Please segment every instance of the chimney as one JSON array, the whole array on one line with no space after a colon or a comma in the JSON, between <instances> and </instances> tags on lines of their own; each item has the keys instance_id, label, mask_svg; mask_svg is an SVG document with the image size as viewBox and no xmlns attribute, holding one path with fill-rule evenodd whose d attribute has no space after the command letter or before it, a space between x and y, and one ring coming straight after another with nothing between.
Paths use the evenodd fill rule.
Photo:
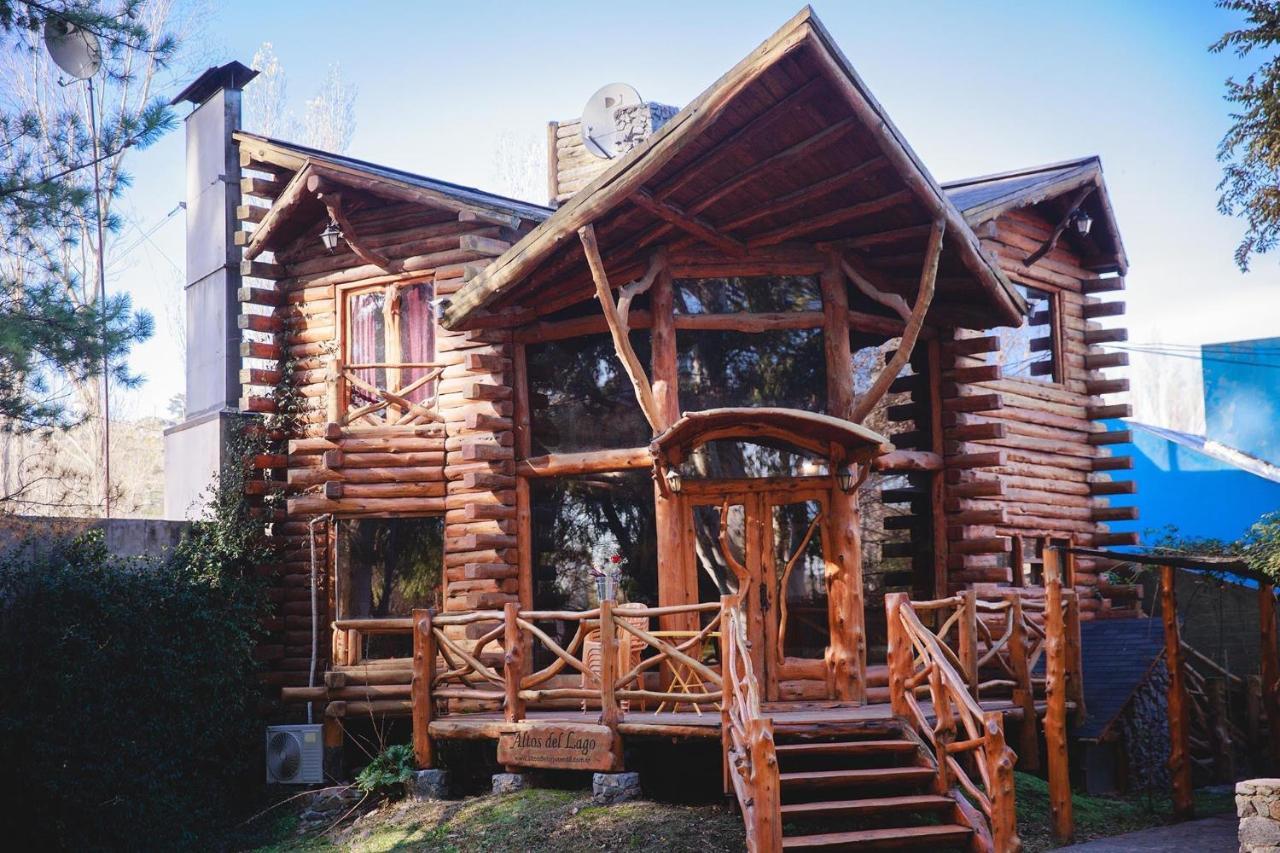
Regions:
<instances>
[{"instance_id":1,"label":"chimney","mask_svg":"<svg viewBox=\"0 0 1280 853\"><path fill-rule=\"evenodd\" d=\"M185 409L183 422L165 431L165 518L183 519L200 515L209 487L215 482L238 410L240 368L237 291L240 286L239 249L234 244L235 210L240 201L240 161L232 136L241 123L241 89L258 73L236 61L206 70L170 103L190 102L194 107L185 120L186 144L186 348Z\"/></svg>"},{"instance_id":2,"label":"chimney","mask_svg":"<svg viewBox=\"0 0 1280 853\"><path fill-rule=\"evenodd\" d=\"M558 206L570 198L606 169L617 159L657 132L677 112L679 108L652 102L619 107L613 114L616 130L609 157L601 156L586 147L582 138L582 118L561 122L550 122L548 128L548 186L551 206Z\"/></svg>"}]
</instances>

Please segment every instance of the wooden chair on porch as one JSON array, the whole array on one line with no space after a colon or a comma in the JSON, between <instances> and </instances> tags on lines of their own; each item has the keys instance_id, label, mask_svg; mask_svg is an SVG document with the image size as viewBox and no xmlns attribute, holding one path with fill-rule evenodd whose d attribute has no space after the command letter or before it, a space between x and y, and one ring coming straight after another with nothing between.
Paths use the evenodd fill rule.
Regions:
<instances>
[{"instance_id":1,"label":"wooden chair on porch","mask_svg":"<svg viewBox=\"0 0 1280 853\"><path fill-rule=\"evenodd\" d=\"M639 664L646 644L638 638L628 633L619 631L616 640L618 647L617 672L625 674ZM598 625L586 634L583 643L583 661L588 670L598 677L601 671L601 662L602 648L600 629ZM635 604L623 604L616 607L614 612L630 624L645 631L649 631L650 621L647 616L625 616L626 610L643 606ZM620 707L624 714L630 710L630 700L622 700ZM590 687L584 674L581 685L585 688ZM581 705L586 712L587 704L585 699ZM637 676L636 681L640 682L641 676ZM643 702L640 710L644 710Z\"/></svg>"}]
</instances>

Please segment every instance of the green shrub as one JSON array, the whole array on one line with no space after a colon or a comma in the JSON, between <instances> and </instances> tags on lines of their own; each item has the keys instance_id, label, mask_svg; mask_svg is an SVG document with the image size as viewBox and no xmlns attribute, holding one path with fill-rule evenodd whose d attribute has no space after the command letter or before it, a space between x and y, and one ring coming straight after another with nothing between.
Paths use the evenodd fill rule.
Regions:
<instances>
[{"instance_id":1,"label":"green shrub","mask_svg":"<svg viewBox=\"0 0 1280 853\"><path fill-rule=\"evenodd\" d=\"M379 753L356 777L355 785L366 794L390 796L396 798L405 795L407 785L413 777L415 761L412 745L398 744L388 747Z\"/></svg>"},{"instance_id":2,"label":"green shrub","mask_svg":"<svg viewBox=\"0 0 1280 853\"><path fill-rule=\"evenodd\" d=\"M262 721L258 710L262 695L254 653L266 597L247 569L265 557L261 525L252 523L240 497L240 476L233 470L215 496L213 517L194 526L167 560L122 560L109 556L97 532L72 541L46 542L0 559L0 821L7 846L16 849L173 849L191 846L214 826L225 826L262 793Z\"/></svg>"}]
</instances>

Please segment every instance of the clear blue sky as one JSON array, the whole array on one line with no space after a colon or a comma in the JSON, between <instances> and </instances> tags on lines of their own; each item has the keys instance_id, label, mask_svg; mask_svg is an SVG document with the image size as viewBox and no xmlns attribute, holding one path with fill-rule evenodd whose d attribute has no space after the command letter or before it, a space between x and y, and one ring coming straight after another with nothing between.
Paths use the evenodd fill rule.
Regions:
<instances>
[{"instance_id":1,"label":"clear blue sky","mask_svg":"<svg viewBox=\"0 0 1280 853\"><path fill-rule=\"evenodd\" d=\"M1216 213L1216 145L1229 121L1222 93L1225 77L1248 70L1232 56L1210 56L1205 47L1237 21L1208 2L828 2L816 3L816 12L935 176L945 180L1099 153L1131 261L1127 298L1132 341L1192 343L1270 336L1280 331L1280 256L1257 261L1251 275L1240 275L1231 256L1243 227ZM355 4L346 2L223 2L197 42L205 64L250 59L262 41L271 41L288 75L291 99L300 107L334 59L359 91L352 155L462 183L492 185L495 138L508 131L543 140L546 120L576 117L589 93L608 81L629 81L648 99L683 106L797 11L799 3L753 1L604 3L383 2ZM160 226L108 283L158 315L157 338L137 351L134 362L150 381L130 396L127 415L159 414L184 381L164 305L180 299L183 229L179 215ZM178 132L132 160L136 183L128 203L145 231L160 222L182 197L182 135Z\"/></svg>"}]
</instances>

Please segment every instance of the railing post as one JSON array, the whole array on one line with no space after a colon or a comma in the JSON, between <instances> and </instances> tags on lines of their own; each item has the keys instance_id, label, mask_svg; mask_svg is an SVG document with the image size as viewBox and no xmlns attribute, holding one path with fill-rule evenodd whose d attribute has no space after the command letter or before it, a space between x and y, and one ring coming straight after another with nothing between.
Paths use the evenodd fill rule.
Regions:
<instances>
[{"instance_id":1,"label":"railing post","mask_svg":"<svg viewBox=\"0 0 1280 853\"><path fill-rule=\"evenodd\" d=\"M601 694L601 723L615 729L620 720L620 712L614 687L617 678L618 648L613 612L614 602L610 600L601 600L600 607L601 663L600 668Z\"/></svg>"},{"instance_id":2,"label":"railing post","mask_svg":"<svg viewBox=\"0 0 1280 853\"><path fill-rule=\"evenodd\" d=\"M1046 546L1044 553L1045 613L1044 620L1045 633L1046 689L1047 708L1044 723L1048 764L1050 806L1054 838L1061 845L1069 844L1073 835L1073 820L1068 758L1067 733L1067 650L1060 550Z\"/></svg>"},{"instance_id":3,"label":"railing post","mask_svg":"<svg viewBox=\"0 0 1280 853\"><path fill-rule=\"evenodd\" d=\"M1277 621L1274 588L1270 582L1260 581L1258 595L1260 626L1260 657L1261 703L1270 735L1268 739L1270 755L1273 769L1280 770L1280 650L1277 646Z\"/></svg>"},{"instance_id":4,"label":"railing post","mask_svg":"<svg viewBox=\"0 0 1280 853\"><path fill-rule=\"evenodd\" d=\"M885 597L887 624L887 658L891 704L894 714L903 717L911 713L906 701L906 682L910 678L912 657L910 644L901 621L900 609L910 604L906 593L888 593Z\"/></svg>"},{"instance_id":5,"label":"railing post","mask_svg":"<svg viewBox=\"0 0 1280 853\"><path fill-rule=\"evenodd\" d=\"M931 670L928 678L935 719L934 734L935 756L937 764L938 776L936 782L938 794L946 795L951 788L950 769L948 764L949 746L954 741L956 725L950 699L945 688L940 663Z\"/></svg>"},{"instance_id":6,"label":"railing post","mask_svg":"<svg viewBox=\"0 0 1280 853\"><path fill-rule=\"evenodd\" d=\"M432 683L434 679L436 652L433 629L433 612L427 609L415 609L412 614L413 620L413 674L411 683L412 735L416 766L420 769L429 769L433 767L433 753L429 730L433 710Z\"/></svg>"},{"instance_id":7,"label":"railing post","mask_svg":"<svg viewBox=\"0 0 1280 853\"><path fill-rule=\"evenodd\" d=\"M525 714L524 702L519 693L524 670L523 659L523 648L518 624L519 606L518 602L507 602L504 606L504 655L503 660L505 700L505 719L509 722L523 721Z\"/></svg>"},{"instance_id":8,"label":"railing post","mask_svg":"<svg viewBox=\"0 0 1280 853\"><path fill-rule=\"evenodd\" d=\"M983 715L985 742L983 758L986 762L989 785L988 795L991 803L991 828L994 851L1014 851L1022 849L1016 831L1016 812L1013 752L1007 747L1003 727L1003 715L999 712L989 712Z\"/></svg>"},{"instance_id":9,"label":"railing post","mask_svg":"<svg viewBox=\"0 0 1280 853\"><path fill-rule=\"evenodd\" d=\"M1194 813L1192 794L1192 769L1190 757L1190 714L1177 613L1174 569L1170 566L1160 566L1160 594L1165 640L1165 654L1169 677L1167 706L1170 731L1170 755L1168 765L1171 772L1174 814L1177 819L1190 819Z\"/></svg>"},{"instance_id":10,"label":"railing post","mask_svg":"<svg viewBox=\"0 0 1280 853\"><path fill-rule=\"evenodd\" d=\"M751 766L754 779L755 813L757 817L758 834L764 853L781 853L782 843L780 788L772 720L765 718L754 718L751 724Z\"/></svg>"},{"instance_id":11,"label":"railing post","mask_svg":"<svg viewBox=\"0 0 1280 853\"><path fill-rule=\"evenodd\" d=\"M1037 713L1034 698L1034 693L1027 653L1026 636L1021 594L1015 591L1004 593L1005 600L1009 603L1008 616L1011 626L1008 644L1011 668L1014 674L1015 686L1012 692L1012 702L1023 710L1023 718L1019 728L1020 736L1018 758L1020 769L1031 771L1039 769L1039 742L1037 734Z\"/></svg>"},{"instance_id":12,"label":"railing post","mask_svg":"<svg viewBox=\"0 0 1280 853\"><path fill-rule=\"evenodd\" d=\"M723 793L727 797L733 795L734 791L731 778L730 754L732 746L730 709L735 697L733 667L731 658L733 645L729 640L730 625L730 609L736 606L736 596L722 595L720 599L721 607L720 615L719 646L722 680L722 697L720 705L721 729Z\"/></svg>"},{"instance_id":13,"label":"railing post","mask_svg":"<svg viewBox=\"0 0 1280 853\"><path fill-rule=\"evenodd\" d=\"M335 355L333 359L328 362L326 373L326 401L327 409L326 418L329 423L340 424L343 404L342 395L342 384L341 380L343 367L341 359Z\"/></svg>"},{"instance_id":14,"label":"railing post","mask_svg":"<svg viewBox=\"0 0 1280 853\"><path fill-rule=\"evenodd\" d=\"M961 602L959 606L960 612L957 631L958 657L971 694L977 699L979 690L978 655L977 604L976 591L970 587L960 592Z\"/></svg>"}]
</instances>

